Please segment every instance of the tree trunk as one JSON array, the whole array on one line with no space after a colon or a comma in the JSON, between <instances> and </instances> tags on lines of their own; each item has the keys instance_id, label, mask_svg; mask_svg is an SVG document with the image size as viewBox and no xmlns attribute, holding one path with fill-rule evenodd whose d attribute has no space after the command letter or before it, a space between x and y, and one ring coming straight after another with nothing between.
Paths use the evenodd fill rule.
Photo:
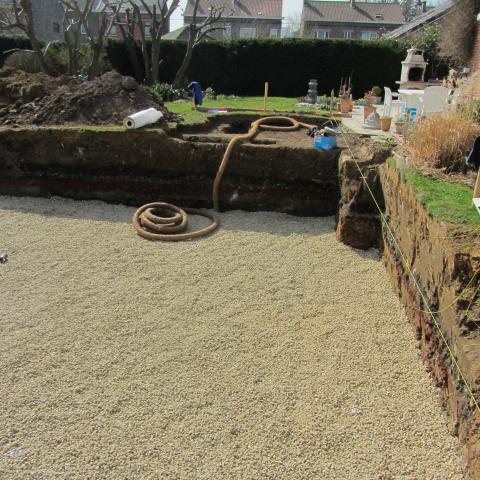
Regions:
<instances>
[{"instance_id":1,"label":"tree trunk","mask_svg":"<svg viewBox=\"0 0 480 480\"><path fill-rule=\"evenodd\" d=\"M92 53L92 59L88 69L88 80L92 80L99 75L99 64L102 52L103 52L103 42L102 37L95 42L91 45Z\"/></svg>"},{"instance_id":2,"label":"tree trunk","mask_svg":"<svg viewBox=\"0 0 480 480\"><path fill-rule=\"evenodd\" d=\"M78 74L79 64L79 45L80 41L76 31L66 31L64 34L64 40L67 46L68 52L68 58L67 75L72 76Z\"/></svg>"},{"instance_id":3,"label":"tree trunk","mask_svg":"<svg viewBox=\"0 0 480 480\"><path fill-rule=\"evenodd\" d=\"M193 44L191 47L190 44L187 46L187 50L181 65L174 78L173 85L177 88L183 88L186 83L186 76L188 69L190 65L193 54Z\"/></svg>"},{"instance_id":4,"label":"tree trunk","mask_svg":"<svg viewBox=\"0 0 480 480\"><path fill-rule=\"evenodd\" d=\"M134 76L137 82L141 83L144 78L144 73L140 64L137 53L137 47L133 35L129 32L125 32L123 25L118 24L119 29L120 28L125 46L126 46L130 61L134 72Z\"/></svg>"},{"instance_id":5,"label":"tree trunk","mask_svg":"<svg viewBox=\"0 0 480 480\"><path fill-rule=\"evenodd\" d=\"M159 83L159 76L160 48L159 41L153 40L151 47L151 83L154 84Z\"/></svg>"},{"instance_id":6,"label":"tree trunk","mask_svg":"<svg viewBox=\"0 0 480 480\"><path fill-rule=\"evenodd\" d=\"M40 68L43 73L47 75L51 73L50 69L46 61L40 44L35 37L31 37L30 40L33 49L36 55L39 62Z\"/></svg>"},{"instance_id":7,"label":"tree trunk","mask_svg":"<svg viewBox=\"0 0 480 480\"><path fill-rule=\"evenodd\" d=\"M176 88L181 88L185 86L185 79L192 57L195 43L196 31L196 24L190 24L189 35L186 52L181 65L175 76L173 84Z\"/></svg>"},{"instance_id":8,"label":"tree trunk","mask_svg":"<svg viewBox=\"0 0 480 480\"><path fill-rule=\"evenodd\" d=\"M21 29L23 29L30 41L34 52L38 59L41 71L46 74L50 74L51 73L44 56L40 42L37 39L34 28L33 13L31 0L21 0L20 5L24 12L26 23L25 27Z\"/></svg>"}]
</instances>

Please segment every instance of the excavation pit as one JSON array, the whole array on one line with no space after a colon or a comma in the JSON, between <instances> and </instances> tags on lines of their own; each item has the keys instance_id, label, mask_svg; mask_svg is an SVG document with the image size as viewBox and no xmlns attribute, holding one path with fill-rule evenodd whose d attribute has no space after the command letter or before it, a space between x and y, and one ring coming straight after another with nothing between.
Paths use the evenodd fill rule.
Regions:
<instances>
[{"instance_id":1,"label":"excavation pit","mask_svg":"<svg viewBox=\"0 0 480 480\"><path fill-rule=\"evenodd\" d=\"M223 180L220 199L223 212L221 229L209 238L177 245L147 242L135 236L129 224L133 208L67 200L0 199L1 241L9 249L9 262L0 268L12 268L17 255L21 271L10 270L2 287L31 293L7 300L15 342L4 346L8 352L3 379L18 381L9 366L18 355L34 360L23 364L25 378L38 378L38 385L21 383L20 396L33 387L42 401L28 406L42 419L45 396L54 412L60 407L44 388L54 365L61 365L68 375L54 379L56 396L63 405L73 401L93 419L102 418L97 441L107 476L135 475L124 462L129 442L117 443L117 453L107 450L118 415L140 427L132 433L141 456L149 449L145 439L157 436L177 463L156 472L188 478L252 478L273 473L276 478L313 478L321 470L323 479L353 478L360 470L365 478L463 478L455 442L446 431L447 422L435 405L436 394L413 349L415 336L405 328L406 318L413 323L423 358L442 394L452 432L458 435L472 474L479 478L478 420L429 320L418 313L422 306L390 240L383 235L378 212L369 194L371 190L396 227L413 266L417 261L422 283L436 309L449 302L480 262L477 252L448 245L429 270L428 236L440 231L421 213L422 207L393 173L382 169L390 149L354 135L339 138L339 148L326 153L313 149L311 138L302 132L262 132L254 142L238 146ZM212 182L228 142L246 119L215 117L201 127L181 127L170 133L153 129L126 132L117 128L53 128L5 130L0 132L0 193L5 195L56 196L137 206L156 200L192 207L211 207ZM71 479L85 467L89 438L78 423L66 434L67 415L47 429L33 446L33 457L18 468L44 469L42 446L79 430L78 441L64 444L73 462ZM472 384L478 381L475 332L466 334L462 308L455 307L445 319L448 335ZM279 469L277 460L261 460L275 450L288 463L294 452L282 439L289 438L295 447L306 441L314 463L292 464L287 472ZM356 248L381 247L395 289L408 308L406 317L395 301L376 252L362 253L335 242L336 238ZM21 447L29 433L28 421L22 428L23 437L14 434L7 453ZM192 456L207 452L192 475L181 453ZM14 397L7 397L8 427L18 423ZM121 375L133 393L125 398L104 385L122 385ZM159 296L150 292L180 283L186 291ZM36 344L44 364L39 376L30 347ZM420 218L421 241L408 235L408 227ZM101 375L92 379L91 347L95 350ZM154 469L152 458L138 467L146 479ZM94 399L103 398L108 412L96 411ZM360 404L373 391L381 403ZM339 379L345 384L330 395L327 389ZM413 214L396 207L399 195ZM94 385L86 397L77 398L88 383ZM14 323L22 311L30 312L19 326ZM204 428L215 417L217 433ZM132 296L124 310L112 307ZM235 454L231 438L242 437ZM200 410L205 416L204 424L194 417ZM378 438L373 450L361 450ZM410 459L412 447L417 454L414 466ZM152 422L146 412L159 410ZM404 396L414 392L411 401L403 403ZM388 450L388 463L378 452ZM140 412L142 418L130 418L131 412ZM370 355L377 368L369 370ZM388 419L388 427L382 427L381 417ZM339 462L328 460L333 451ZM121 426L118 439L127 435ZM280 213L248 213L239 210Z\"/></svg>"}]
</instances>

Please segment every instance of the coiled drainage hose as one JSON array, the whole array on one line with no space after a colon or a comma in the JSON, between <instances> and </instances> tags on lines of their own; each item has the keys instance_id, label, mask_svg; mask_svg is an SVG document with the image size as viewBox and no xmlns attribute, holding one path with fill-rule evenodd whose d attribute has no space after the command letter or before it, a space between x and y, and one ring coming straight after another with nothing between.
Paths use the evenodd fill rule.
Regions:
<instances>
[{"instance_id":1,"label":"coiled drainage hose","mask_svg":"<svg viewBox=\"0 0 480 480\"><path fill-rule=\"evenodd\" d=\"M142 237L152 240L161 240L174 241L187 240L207 235L215 230L219 225L220 221L218 215L203 210L193 209L183 209L171 204L160 202L155 202L144 205L137 210L134 215L132 221L135 231ZM187 213L191 214L204 216L211 219L211 223L207 226L201 229L191 232L186 232L188 224L188 218Z\"/></svg>"},{"instance_id":2,"label":"coiled drainage hose","mask_svg":"<svg viewBox=\"0 0 480 480\"><path fill-rule=\"evenodd\" d=\"M171 204L160 202L145 204L135 212L132 221L133 226L138 235L151 240L159 240L174 241L187 240L204 236L209 234L219 227L220 221L218 215L204 210L194 209L183 209ZM259 129L275 131L293 131L303 128L311 130L317 126L299 122L293 118L281 116L263 117L252 123L247 133L236 135L230 140L218 170L214 181L212 197L215 210L219 211L219 187L234 147L238 143L253 139L258 134ZM191 232L187 232L188 214L204 216L211 219L211 223L207 227ZM284 123L287 125L274 125L270 123Z\"/></svg>"}]
</instances>

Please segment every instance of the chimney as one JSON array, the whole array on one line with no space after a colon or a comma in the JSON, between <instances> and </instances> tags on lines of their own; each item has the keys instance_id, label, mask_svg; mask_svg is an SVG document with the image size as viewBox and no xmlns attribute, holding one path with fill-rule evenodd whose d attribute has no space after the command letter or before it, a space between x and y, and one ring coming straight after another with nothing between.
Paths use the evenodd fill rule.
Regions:
<instances>
[{"instance_id":1,"label":"chimney","mask_svg":"<svg viewBox=\"0 0 480 480\"><path fill-rule=\"evenodd\" d=\"M355 0L350 0L351 7L354 8L355 8Z\"/></svg>"}]
</instances>

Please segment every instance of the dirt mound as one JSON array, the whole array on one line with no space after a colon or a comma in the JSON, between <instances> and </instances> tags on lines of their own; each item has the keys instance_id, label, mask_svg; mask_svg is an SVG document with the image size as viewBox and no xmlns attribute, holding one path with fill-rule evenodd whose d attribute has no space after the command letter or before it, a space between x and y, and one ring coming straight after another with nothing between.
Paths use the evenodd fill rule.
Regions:
<instances>
[{"instance_id":1,"label":"dirt mound","mask_svg":"<svg viewBox=\"0 0 480 480\"><path fill-rule=\"evenodd\" d=\"M176 115L169 112L162 105L150 92L130 77L124 77L115 72L109 72L92 81L84 81L75 78L63 77L54 78L41 74L31 74L7 68L0 70L0 124L9 125L24 125L28 124L39 125L72 124L103 125L120 125L124 117L142 109L153 107L162 111L167 121L175 120Z\"/></svg>"}]
</instances>

